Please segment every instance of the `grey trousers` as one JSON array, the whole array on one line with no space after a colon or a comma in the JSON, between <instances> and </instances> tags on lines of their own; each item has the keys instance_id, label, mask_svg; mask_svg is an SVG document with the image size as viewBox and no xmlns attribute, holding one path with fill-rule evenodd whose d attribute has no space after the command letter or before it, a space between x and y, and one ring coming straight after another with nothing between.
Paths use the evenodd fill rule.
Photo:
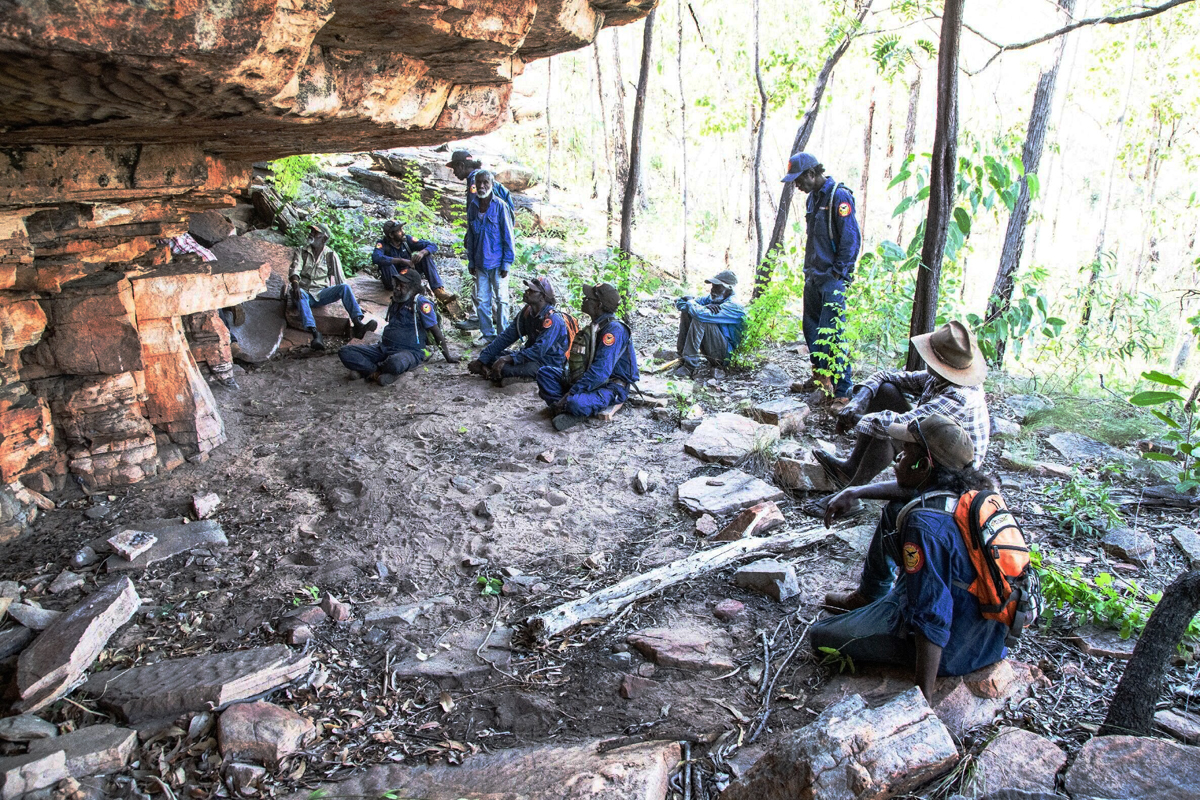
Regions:
<instances>
[{"instance_id":1,"label":"grey trousers","mask_svg":"<svg viewBox=\"0 0 1200 800\"><path fill-rule=\"evenodd\" d=\"M677 341L677 352L684 363L693 368L699 366L699 356L703 355L713 365L723 365L727 358L728 344L719 325L694 316L685 307L680 314L680 323Z\"/></svg>"}]
</instances>

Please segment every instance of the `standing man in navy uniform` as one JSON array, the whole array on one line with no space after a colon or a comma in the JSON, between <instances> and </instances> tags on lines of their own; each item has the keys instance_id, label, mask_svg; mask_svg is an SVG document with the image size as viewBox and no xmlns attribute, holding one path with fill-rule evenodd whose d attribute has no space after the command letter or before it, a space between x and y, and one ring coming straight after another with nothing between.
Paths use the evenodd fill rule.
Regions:
<instances>
[{"instance_id":1,"label":"standing man in navy uniform","mask_svg":"<svg viewBox=\"0 0 1200 800\"><path fill-rule=\"evenodd\" d=\"M806 210L806 242L804 263L803 330L813 370L813 381L834 398L831 409L835 414L848 403L851 387L851 367L848 355L833 346L842 339L840 330L845 320L845 292L852 279L861 244L860 230L854 214L855 206L852 191L825 174L824 167L814 155L803 152L792 155L783 182L793 182L796 188L808 194Z\"/></svg>"}]
</instances>

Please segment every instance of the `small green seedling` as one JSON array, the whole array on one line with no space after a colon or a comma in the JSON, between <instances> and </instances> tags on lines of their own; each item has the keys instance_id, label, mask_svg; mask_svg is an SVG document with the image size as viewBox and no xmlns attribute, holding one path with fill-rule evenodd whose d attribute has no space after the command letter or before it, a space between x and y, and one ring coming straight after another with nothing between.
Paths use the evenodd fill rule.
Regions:
<instances>
[{"instance_id":1,"label":"small green seedling","mask_svg":"<svg viewBox=\"0 0 1200 800\"><path fill-rule=\"evenodd\" d=\"M822 646L817 648L820 653L824 654L824 657L820 663L823 665L832 664L837 664L839 674L848 669L851 674L855 674L855 667L852 659L849 655L843 654L835 648Z\"/></svg>"},{"instance_id":2,"label":"small green seedling","mask_svg":"<svg viewBox=\"0 0 1200 800\"><path fill-rule=\"evenodd\" d=\"M499 578L487 577L481 575L477 577L477 584L481 587L480 591L481 595L488 596L499 596L501 592L502 582Z\"/></svg>"}]
</instances>

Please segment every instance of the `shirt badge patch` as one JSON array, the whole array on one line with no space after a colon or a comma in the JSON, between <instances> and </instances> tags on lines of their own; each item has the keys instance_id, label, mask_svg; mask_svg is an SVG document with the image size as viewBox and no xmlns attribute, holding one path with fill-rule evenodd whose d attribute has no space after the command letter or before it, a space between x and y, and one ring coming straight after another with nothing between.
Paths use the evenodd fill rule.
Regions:
<instances>
[{"instance_id":1,"label":"shirt badge patch","mask_svg":"<svg viewBox=\"0 0 1200 800\"><path fill-rule=\"evenodd\" d=\"M380 250L382 249L382 243L377 243L375 247L375 249Z\"/></svg>"},{"instance_id":2,"label":"shirt badge patch","mask_svg":"<svg viewBox=\"0 0 1200 800\"><path fill-rule=\"evenodd\" d=\"M544 319L542 327L547 328L551 327L552 323L552 320L548 317Z\"/></svg>"},{"instance_id":3,"label":"shirt badge patch","mask_svg":"<svg viewBox=\"0 0 1200 800\"><path fill-rule=\"evenodd\" d=\"M422 312L427 314L432 311L432 305L428 302L424 302L421 307Z\"/></svg>"},{"instance_id":4,"label":"shirt badge patch","mask_svg":"<svg viewBox=\"0 0 1200 800\"><path fill-rule=\"evenodd\" d=\"M905 571L910 574L916 573L923 567L924 561L924 555L919 545L911 542L903 544L902 553Z\"/></svg>"},{"instance_id":5,"label":"shirt badge patch","mask_svg":"<svg viewBox=\"0 0 1200 800\"><path fill-rule=\"evenodd\" d=\"M615 342L615 336L611 333L606 333L603 337L602 341L605 346L612 346Z\"/></svg>"},{"instance_id":6,"label":"shirt badge patch","mask_svg":"<svg viewBox=\"0 0 1200 800\"><path fill-rule=\"evenodd\" d=\"M851 208L849 204L844 202L838 205L838 212L839 216L844 217L849 216L851 212Z\"/></svg>"}]
</instances>

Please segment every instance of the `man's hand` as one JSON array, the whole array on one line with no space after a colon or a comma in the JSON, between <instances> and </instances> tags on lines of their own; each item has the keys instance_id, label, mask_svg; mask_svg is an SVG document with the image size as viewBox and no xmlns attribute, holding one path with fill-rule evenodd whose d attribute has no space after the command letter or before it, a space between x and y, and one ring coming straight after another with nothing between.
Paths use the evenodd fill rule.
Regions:
<instances>
[{"instance_id":1,"label":"man's hand","mask_svg":"<svg viewBox=\"0 0 1200 800\"><path fill-rule=\"evenodd\" d=\"M414 264L421 261L430 254L427 249L422 249L412 254L412 259L411 259Z\"/></svg>"},{"instance_id":2,"label":"man's hand","mask_svg":"<svg viewBox=\"0 0 1200 800\"><path fill-rule=\"evenodd\" d=\"M468 363L468 372L472 374L483 376L487 374L488 368L480 359L474 359Z\"/></svg>"},{"instance_id":3,"label":"man's hand","mask_svg":"<svg viewBox=\"0 0 1200 800\"><path fill-rule=\"evenodd\" d=\"M459 357L453 354L451 350L447 347L443 347L442 351L445 362L452 364L459 363L460 361Z\"/></svg>"},{"instance_id":4,"label":"man's hand","mask_svg":"<svg viewBox=\"0 0 1200 800\"><path fill-rule=\"evenodd\" d=\"M297 286L299 282L298 275L294 274L290 274L288 279L290 283Z\"/></svg>"},{"instance_id":5,"label":"man's hand","mask_svg":"<svg viewBox=\"0 0 1200 800\"><path fill-rule=\"evenodd\" d=\"M500 277L503 278L507 278L509 273L507 269L501 269L500 272Z\"/></svg>"},{"instance_id":6,"label":"man's hand","mask_svg":"<svg viewBox=\"0 0 1200 800\"><path fill-rule=\"evenodd\" d=\"M847 512L858 498L855 491L856 487L848 487L830 498L827 503L823 520L826 528L830 528L833 522Z\"/></svg>"},{"instance_id":7,"label":"man's hand","mask_svg":"<svg viewBox=\"0 0 1200 800\"><path fill-rule=\"evenodd\" d=\"M838 433L845 433L853 429L867 412L872 395L871 390L864 387L855 392L853 397L837 416L836 429Z\"/></svg>"},{"instance_id":8,"label":"man's hand","mask_svg":"<svg viewBox=\"0 0 1200 800\"><path fill-rule=\"evenodd\" d=\"M513 363L513 358L508 355L503 355L496 359L491 366L491 375L493 379L501 379L503 368Z\"/></svg>"},{"instance_id":9,"label":"man's hand","mask_svg":"<svg viewBox=\"0 0 1200 800\"><path fill-rule=\"evenodd\" d=\"M413 261L402 257L392 257L391 261L394 266L398 266L406 268L411 268L413 265Z\"/></svg>"}]
</instances>

